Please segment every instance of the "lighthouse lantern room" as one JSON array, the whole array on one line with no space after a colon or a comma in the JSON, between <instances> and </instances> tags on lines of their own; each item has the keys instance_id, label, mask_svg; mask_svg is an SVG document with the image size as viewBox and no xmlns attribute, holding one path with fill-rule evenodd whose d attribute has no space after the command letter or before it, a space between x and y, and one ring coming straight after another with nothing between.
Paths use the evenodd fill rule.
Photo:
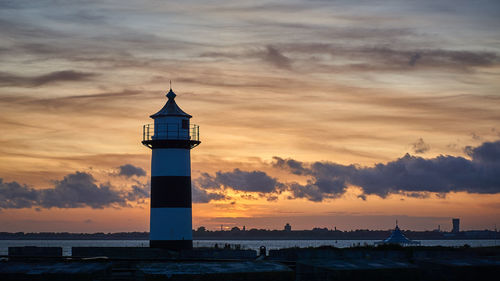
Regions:
<instances>
[{"instance_id":1,"label":"lighthouse lantern room","mask_svg":"<svg viewBox=\"0 0 500 281\"><path fill-rule=\"evenodd\" d=\"M152 149L151 174L151 198L150 229L150 247L166 248L175 250L192 248L191 170L190 163L190 150L200 144L199 137L199 126L189 123L192 116L184 112L175 102L176 95L171 88L167 95L168 101L160 111L150 116L154 120L154 124L143 125L143 139L142 144Z\"/></svg>"}]
</instances>

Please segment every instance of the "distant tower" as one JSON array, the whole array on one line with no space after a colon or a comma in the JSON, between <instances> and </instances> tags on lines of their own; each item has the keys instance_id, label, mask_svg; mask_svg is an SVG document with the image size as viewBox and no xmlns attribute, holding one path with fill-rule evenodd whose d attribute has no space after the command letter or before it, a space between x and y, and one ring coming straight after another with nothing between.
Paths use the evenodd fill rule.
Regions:
<instances>
[{"instance_id":1,"label":"distant tower","mask_svg":"<svg viewBox=\"0 0 500 281\"><path fill-rule=\"evenodd\" d=\"M284 226L284 231L289 232L291 231L291 225L289 223L285 223L287 224Z\"/></svg>"},{"instance_id":2,"label":"distant tower","mask_svg":"<svg viewBox=\"0 0 500 281\"><path fill-rule=\"evenodd\" d=\"M192 248L192 216L190 150L200 144L199 137L199 126L190 124L190 115L181 110L175 101L176 94L170 89L166 96L168 100L165 106L158 112L150 116L154 120L154 124L143 125L143 139L142 144L152 149L151 174L151 202L150 225L150 247L165 248L177 250Z\"/></svg>"},{"instance_id":3,"label":"distant tower","mask_svg":"<svg viewBox=\"0 0 500 281\"><path fill-rule=\"evenodd\" d=\"M453 218L452 221L453 226L452 231L454 233L459 233L460 231L460 219L458 218Z\"/></svg>"}]
</instances>

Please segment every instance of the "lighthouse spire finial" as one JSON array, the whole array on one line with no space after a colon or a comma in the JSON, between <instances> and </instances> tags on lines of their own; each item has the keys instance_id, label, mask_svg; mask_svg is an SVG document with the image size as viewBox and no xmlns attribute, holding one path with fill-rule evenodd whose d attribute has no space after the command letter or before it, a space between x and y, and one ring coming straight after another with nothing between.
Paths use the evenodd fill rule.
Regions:
<instances>
[{"instance_id":1,"label":"lighthouse spire finial","mask_svg":"<svg viewBox=\"0 0 500 281\"><path fill-rule=\"evenodd\" d=\"M177 96L176 95L172 90L171 80L169 81L170 87L169 92L166 94L168 95L166 95L169 100L172 99L173 99Z\"/></svg>"}]
</instances>

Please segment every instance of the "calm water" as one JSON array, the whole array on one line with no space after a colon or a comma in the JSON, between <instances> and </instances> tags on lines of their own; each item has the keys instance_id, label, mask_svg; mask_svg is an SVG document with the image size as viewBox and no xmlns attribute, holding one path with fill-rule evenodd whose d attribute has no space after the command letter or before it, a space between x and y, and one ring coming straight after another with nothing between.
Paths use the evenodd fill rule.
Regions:
<instances>
[{"instance_id":1,"label":"calm water","mask_svg":"<svg viewBox=\"0 0 500 281\"><path fill-rule=\"evenodd\" d=\"M222 246L226 243L233 245L241 245L241 249L251 249L258 250L260 246L265 246L268 250L273 249L277 249L293 247L315 247L328 245L337 247L344 248L359 244L362 245L366 244L371 245L378 240L193 240L193 247L212 247L216 244ZM62 247L64 256L71 256L71 247L84 247L88 246L101 247L149 247L149 241L145 240L0 240L0 255L8 255L8 246L53 246ZM458 247L467 244L473 247L493 246L500 245L500 240L416 240L420 241L422 246L447 246Z\"/></svg>"}]
</instances>

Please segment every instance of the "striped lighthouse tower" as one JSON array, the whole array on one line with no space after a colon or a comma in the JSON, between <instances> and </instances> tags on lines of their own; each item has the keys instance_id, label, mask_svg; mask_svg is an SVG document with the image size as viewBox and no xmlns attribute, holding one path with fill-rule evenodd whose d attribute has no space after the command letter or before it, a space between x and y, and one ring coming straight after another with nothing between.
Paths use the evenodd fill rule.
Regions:
<instances>
[{"instance_id":1,"label":"striped lighthouse tower","mask_svg":"<svg viewBox=\"0 0 500 281\"><path fill-rule=\"evenodd\" d=\"M190 150L200 144L199 137L199 126L189 123L192 116L182 111L175 101L176 94L171 89L167 94L168 101L160 111L150 116L154 120L154 124L143 125L143 139L142 144L152 149L151 174L151 201L150 224L150 247L165 248L177 250L192 248L191 170L190 163Z\"/></svg>"}]
</instances>

